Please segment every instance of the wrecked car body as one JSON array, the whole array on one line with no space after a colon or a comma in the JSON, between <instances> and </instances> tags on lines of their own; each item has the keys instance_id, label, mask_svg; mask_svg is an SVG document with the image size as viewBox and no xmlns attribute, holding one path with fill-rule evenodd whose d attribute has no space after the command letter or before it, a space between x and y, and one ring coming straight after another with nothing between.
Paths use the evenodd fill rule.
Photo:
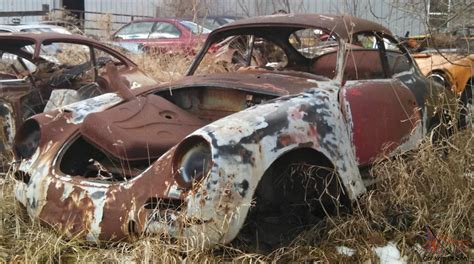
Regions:
<instances>
[{"instance_id":1,"label":"wrecked car body","mask_svg":"<svg viewBox=\"0 0 474 264\"><path fill-rule=\"evenodd\" d=\"M474 110L473 98L474 82L474 54L465 54L453 52L446 52L440 53L434 50L430 51L428 50L414 55L415 60L423 74L437 82L447 89L456 93L459 99L460 107L459 126L464 127L472 122Z\"/></svg>"},{"instance_id":2,"label":"wrecked car body","mask_svg":"<svg viewBox=\"0 0 474 264\"><path fill-rule=\"evenodd\" d=\"M0 77L1 105L2 133L0 153L4 156L3 162L7 163L10 157L11 147L16 130L28 117L66 104L85 99L104 93L116 91L110 86L110 82L105 75L105 64L109 62L114 63L118 68L120 78L124 78L131 89L143 86L156 85L156 82L140 71L134 63L121 54L97 42L81 36L52 33L6 33L0 35ZM5 168L9 164L3 164Z\"/></svg>"},{"instance_id":3,"label":"wrecked car body","mask_svg":"<svg viewBox=\"0 0 474 264\"><path fill-rule=\"evenodd\" d=\"M272 241L271 233L286 232L296 226L310 225L323 207L337 210L344 201L354 200L365 191L371 179L363 170L381 156L389 157L416 148L423 137L434 127L433 122L447 99L442 87L433 84L423 77L404 47L398 45L389 30L378 24L353 17L307 14L303 15L277 15L244 19L226 25L212 32L184 78L144 91L132 90L133 96L106 94L33 117L26 122L15 138L15 197L27 210L30 216L39 219L69 237L81 237L93 242L121 240L143 234L165 234L177 238L187 238L192 244L209 246L230 242L255 222L273 228L272 232L264 232L258 237L262 241ZM234 45L229 56L228 45L218 45L229 38L238 40L240 48ZM251 228L248 234L254 240L256 230ZM118 81L113 85L124 85Z\"/></svg>"}]
</instances>

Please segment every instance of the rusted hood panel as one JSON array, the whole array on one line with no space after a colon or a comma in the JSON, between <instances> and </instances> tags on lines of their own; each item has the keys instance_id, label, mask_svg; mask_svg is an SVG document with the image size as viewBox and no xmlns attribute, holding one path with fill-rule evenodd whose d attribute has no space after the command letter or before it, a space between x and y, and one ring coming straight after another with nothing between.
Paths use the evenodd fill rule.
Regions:
<instances>
[{"instance_id":1,"label":"rusted hood panel","mask_svg":"<svg viewBox=\"0 0 474 264\"><path fill-rule=\"evenodd\" d=\"M185 77L180 80L161 86L158 90L170 90L188 87L209 86L241 90L278 96L300 93L308 89L318 87L317 81L326 81L327 79L323 77L315 75L292 72L275 72L264 70L245 70L245 71L229 73L221 73L209 75L193 76L189 76Z\"/></svg>"},{"instance_id":2,"label":"rusted hood panel","mask_svg":"<svg viewBox=\"0 0 474 264\"><path fill-rule=\"evenodd\" d=\"M122 160L135 160L156 159L187 135L204 125L203 121L174 105L161 97L154 95L149 95L123 104L111 109L101 112L89 114L85 119L80 129L82 135L88 140L107 152L112 154Z\"/></svg>"}]
</instances>

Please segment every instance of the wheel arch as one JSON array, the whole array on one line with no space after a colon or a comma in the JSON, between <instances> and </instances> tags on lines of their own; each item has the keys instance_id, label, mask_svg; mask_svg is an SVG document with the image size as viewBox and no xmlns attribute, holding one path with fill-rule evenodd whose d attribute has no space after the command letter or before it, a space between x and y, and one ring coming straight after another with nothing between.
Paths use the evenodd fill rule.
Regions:
<instances>
[{"instance_id":1,"label":"wheel arch","mask_svg":"<svg viewBox=\"0 0 474 264\"><path fill-rule=\"evenodd\" d=\"M432 80L437 83L442 85L443 87L447 89L452 90L453 83L451 74L447 71L440 69L434 69L426 75L428 79Z\"/></svg>"},{"instance_id":2,"label":"wheel arch","mask_svg":"<svg viewBox=\"0 0 474 264\"><path fill-rule=\"evenodd\" d=\"M262 184L266 183L267 178L270 178L274 175L271 175L274 170L279 171L289 165L297 163L303 162L309 165L318 166L332 170L337 178L338 182L343 189L344 199L349 201L349 196L347 190L348 186L346 186L340 178L340 176L337 170L336 165L332 162L330 158L321 151L313 148L307 147L297 147L283 153L275 159L273 161L264 172L261 176L258 182L256 189Z\"/></svg>"}]
</instances>

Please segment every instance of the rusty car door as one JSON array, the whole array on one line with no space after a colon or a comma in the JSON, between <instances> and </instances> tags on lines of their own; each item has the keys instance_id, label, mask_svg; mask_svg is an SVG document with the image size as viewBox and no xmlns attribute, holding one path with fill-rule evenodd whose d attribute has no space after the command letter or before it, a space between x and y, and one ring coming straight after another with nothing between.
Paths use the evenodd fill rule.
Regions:
<instances>
[{"instance_id":1,"label":"rusty car door","mask_svg":"<svg viewBox=\"0 0 474 264\"><path fill-rule=\"evenodd\" d=\"M380 156L385 156L410 149L422 133L420 103L416 99L415 94L399 76L413 74L409 70L412 66L403 59L404 53L397 53L400 57L395 59L387 54L383 43L380 38L377 44L370 44L364 48L349 50L344 70L344 79L347 80L341 91L340 99L349 127L359 166L367 165ZM365 35L363 40L370 43Z\"/></svg>"},{"instance_id":2,"label":"rusty car door","mask_svg":"<svg viewBox=\"0 0 474 264\"><path fill-rule=\"evenodd\" d=\"M347 121L349 122L352 139L359 165L367 165L380 155L387 155L398 147L412 136L421 118L419 114L418 107L414 96L410 90L401 82L397 80L388 79L386 80L377 80L349 81L342 90L343 98Z\"/></svg>"}]
</instances>

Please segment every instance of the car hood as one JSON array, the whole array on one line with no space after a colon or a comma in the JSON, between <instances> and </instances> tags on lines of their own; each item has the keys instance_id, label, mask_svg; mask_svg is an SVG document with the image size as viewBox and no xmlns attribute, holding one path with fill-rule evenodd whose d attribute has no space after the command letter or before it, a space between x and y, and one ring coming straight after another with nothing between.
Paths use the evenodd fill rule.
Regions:
<instances>
[{"instance_id":1,"label":"car hood","mask_svg":"<svg viewBox=\"0 0 474 264\"><path fill-rule=\"evenodd\" d=\"M474 54L467 55L467 56L459 54L450 54L419 54L415 55L415 60L419 67L422 73L425 75L429 74L433 70L447 68L453 66L471 67L474 66Z\"/></svg>"}]
</instances>

